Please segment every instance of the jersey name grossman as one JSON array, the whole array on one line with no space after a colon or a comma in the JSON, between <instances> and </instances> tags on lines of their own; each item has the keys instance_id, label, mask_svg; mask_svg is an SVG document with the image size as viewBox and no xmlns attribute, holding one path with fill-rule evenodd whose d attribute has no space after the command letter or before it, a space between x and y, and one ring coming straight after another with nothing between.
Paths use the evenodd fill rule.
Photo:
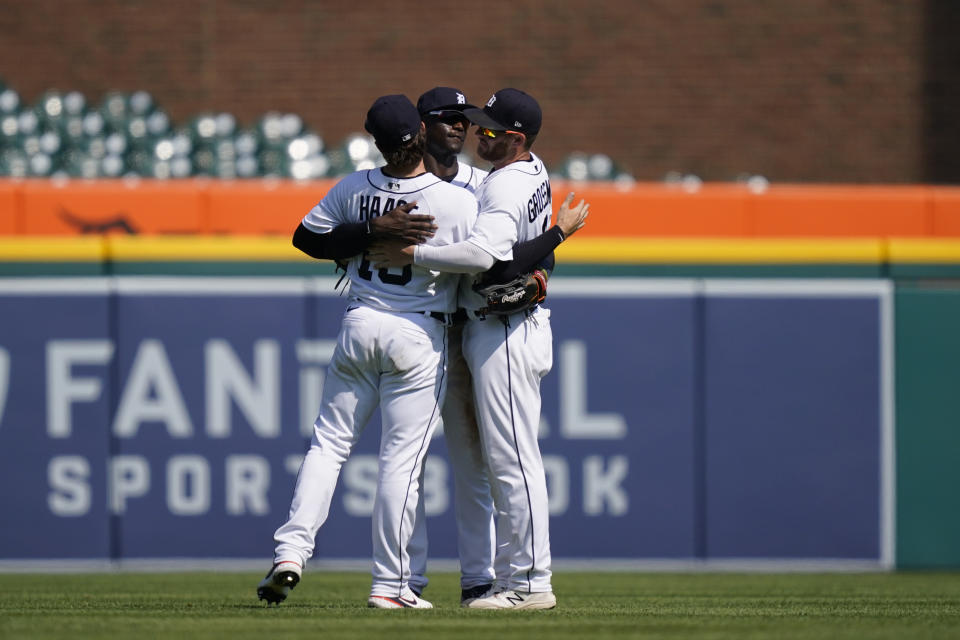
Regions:
<instances>
[{"instance_id":1,"label":"jersey name grossman","mask_svg":"<svg viewBox=\"0 0 960 640\"><path fill-rule=\"evenodd\" d=\"M539 215L552 204L550 179L546 179L541 184L528 200L527 205L528 221L532 223L536 221ZM542 231L546 231L546 226L550 219L549 215L544 219Z\"/></svg>"}]
</instances>

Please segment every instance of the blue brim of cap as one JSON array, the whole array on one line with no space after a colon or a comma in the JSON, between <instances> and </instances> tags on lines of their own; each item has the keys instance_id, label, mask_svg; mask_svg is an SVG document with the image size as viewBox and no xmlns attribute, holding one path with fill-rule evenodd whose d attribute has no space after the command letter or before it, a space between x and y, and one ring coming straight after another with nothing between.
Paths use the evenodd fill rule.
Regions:
<instances>
[{"instance_id":1,"label":"blue brim of cap","mask_svg":"<svg viewBox=\"0 0 960 640\"><path fill-rule=\"evenodd\" d=\"M482 109L476 108L469 108L464 110L464 114L470 122L481 127L497 131L505 131L510 128L499 123L485 113Z\"/></svg>"},{"instance_id":2,"label":"blue brim of cap","mask_svg":"<svg viewBox=\"0 0 960 640\"><path fill-rule=\"evenodd\" d=\"M475 105L463 103L457 103L453 104L436 107L430 110L458 110L463 111L467 109L473 109L477 108Z\"/></svg>"},{"instance_id":3,"label":"blue brim of cap","mask_svg":"<svg viewBox=\"0 0 960 640\"><path fill-rule=\"evenodd\" d=\"M422 116L427 116L431 111L447 110L464 111L467 109L476 108L475 106L470 104L457 103L455 104L445 105L432 107L428 110L420 112Z\"/></svg>"}]
</instances>

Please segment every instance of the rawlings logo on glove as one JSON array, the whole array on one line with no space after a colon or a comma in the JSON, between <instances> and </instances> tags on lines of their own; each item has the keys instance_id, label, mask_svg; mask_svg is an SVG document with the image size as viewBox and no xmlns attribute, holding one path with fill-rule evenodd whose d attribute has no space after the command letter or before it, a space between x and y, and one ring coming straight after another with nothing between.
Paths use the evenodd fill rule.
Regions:
<instances>
[{"instance_id":1,"label":"rawlings logo on glove","mask_svg":"<svg viewBox=\"0 0 960 640\"><path fill-rule=\"evenodd\" d=\"M546 284L548 276L546 272L538 269L532 273L521 275L508 282L483 286L479 282L473 286L474 290L486 298L486 306L479 310L482 314L507 315L532 308L544 300L546 295Z\"/></svg>"}]
</instances>

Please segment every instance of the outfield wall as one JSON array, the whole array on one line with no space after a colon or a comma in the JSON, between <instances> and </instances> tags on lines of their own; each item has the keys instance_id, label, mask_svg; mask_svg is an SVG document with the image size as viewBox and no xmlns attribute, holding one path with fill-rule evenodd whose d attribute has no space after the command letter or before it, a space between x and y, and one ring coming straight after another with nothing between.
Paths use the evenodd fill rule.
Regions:
<instances>
[{"instance_id":1,"label":"outfield wall","mask_svg":"<svg viewBox=\"0 0 960 640\"><path fill-rule=\"evenodd\" d=\"M654 184L626 190L610 185L557 185L554 196L571 186L593 203L590 224L560 248L550 296L557 333L555 370L545 383L546 451L551 457L557 553L565 558L609 554L637 538L628 557L719 560L737 551L723 532L714 498L748 483L713 482L710 452L723 452L724 438L710 439L725 411L748 417L764 408L788 412L799 434L832 425L821 446L850 429L829 389L791 376L791 365L809 354L775 342L786 319L737 301L743 322L766 318L754 337L775 334L761 347L746 341L743 352L780 353L786 372L770 371L745 359L736 376L710 369L719 349L743 330L737 323L707 335L709 314L728 308L714 288L727 277L763 292L774 308L793 309L798 300L780 305L778 294L815 284L828 322L808 321L809 340L829 337L838 302L823 292L854 284L890 308L891 348L876 346L876 361L889 357L895 394L879 392L895 443L886 449L868 437L856 455L869 457L881 446L880 476L876 498L858 494L857 509L879 510L875 527L840 555L877 566L928 568L960 567L960 427L956 389L960 366L960 192L957 188L776 186L760 194L732 185L707 185L694 192ZM161 534L193 530L201 518L170 515L166 469L172 456L215 455L203 463L179 460L172 470L188 478L208 472L211 510L220 509L220 530L240 516L252 518L228 529L269 538L269 516L229 515L228 500L263 505L251 492L228 494L226 473L263 477L262 449L255 408L242 406L234 391L219 391L219 429L240 440L229 463L208 434L206 352L225 358L254 391L258 339L281 355L281 419L260 429L300 430L312 411L298 379L322 377L323 354L338 327L339 300L316 275L333 275L332 266L307 259L289 244L290 229L329 186L324 183L177 181L52 182L0 181L0 350L0 476L8 486L30 486L24 495L7 497L9 510L42 518L2 529L8 557L131 558L137 526L152 532L149 517L162 514ZM164 419L126 427L136 438L116 435L117 414L141 345L153 360L165 353L182 399L194 436L177 439ZM587 414L624 420L629 428L627 468L615 461L623 442L601 438L591 450L556 430L564 414L558 389L564 371L587 358L580 380ZM167 276L186 276L178 287L202 287L186 298L211 309L202 319L187 306L149 335L153 312L119 316L150 296L136 290ZM71 491L85 493L96 532L87 548L39 537L44 549L17 546L37 531L71 532L82 518L50 514L64 499L63 487L51 489L51 475ZM287 470L306 441L282 435L283 446L265 449L270 479L269 514L284 510L292 477ZM59 369L69 391L51 405L49 343L94 339L93 362ZM666 442L693 451L662 475L650 475L641 454ZM773 544L772 550L761 541L745 551L747 557L806 558L838 549ZM674 403L653 414L690 440L642 440L645 413L668 398ZM675 339L649 345L639 317L666 314ZM439 538L450 544L449 491L431 507ZM274 321L260 296L280 283L290 312ZM664 371L674 386L642 392L625 382ZM83 435L77 448L57 435L66 407ZM862 361L848 376L870 386L884 372ZM639 477L645 482L626 491L629 516L597 515L624 502L618 490ZM821 481L842 494L850 478L842 474L802 485L822 491ZM622 538L583 552L597 531L617 533ZM752 381L796 384L739 395ZM792 431L767 442L758 457L791 441ZM216 324L224 299L237 306L234 318ZM755 507L742 495L723 503L722 517L743 498L744 512ZM63 215L65 211L91 225L84 234ZM816 364L825 371L834 366L833 348ZM184 346L184 335L206 335L205 342ZM49 470L53 455L77 458ZM167 453L140 463L155 444ZM776 466L760 484L776 486ZM661 356L654 368L643 366L650 353ZM792 517L773 508L772 517L790 523ZM735 536L765 535L767 525ZM237 276L271 276L277 280L239 280ZM869 409L857 405L856 415L873 419ZM169 292L151 298L158 309ZM454 555L435 542L435 554ZM727 391L725 381L747 381ZM97 229L120 219L130 224Z\"/></svg>"},{"instance_id":2,"label":"outfield wall","mask_svg":"<svg viewBox=\"0 0 960 640\"><path fill-rule=\"evenodd\" d=\"M873 280L672 280L556 278L550 286L556 349L554 371L544 382L544 421L541 434L551 497L553 553L559 558L827 561L837 566L890 567L894 561L892 291L888 282ZM268 557L272 532L285 514L344 305L328 278L80 278L71 280L35 278L0 280L0 370L6 383L0 427L0 478L8 490L0 500L13 525L0 529L0 547L7 558L114 559L180 557ZM329 523L318 536L319 554L326 558L355 558L369 555L369 512L375 471L376 429L373 425L343 472ZM455 557L451 476L441 438L435 441L425 483L432 557Z\"/></svg>"},{"instance_id":3,"label":"outfield wall","mask_svg":"<svg viewBox=\"0 0 960 640\"><path fill-rule=\"evenodd\" d=\"M896 332L897 390L896 399L897 447L897 560L899 566L914 568L960 567L960 415L960 286L957 282L927 280L915 282L902 282L896 292Z\"/></svg>"}]
</instances>

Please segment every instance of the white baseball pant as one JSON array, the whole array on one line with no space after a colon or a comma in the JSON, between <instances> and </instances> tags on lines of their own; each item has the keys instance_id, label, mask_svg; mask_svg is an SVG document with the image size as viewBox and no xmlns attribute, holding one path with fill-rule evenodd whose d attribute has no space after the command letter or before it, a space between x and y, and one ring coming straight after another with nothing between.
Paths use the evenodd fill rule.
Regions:
<instances>
[{"instance_id":1,"label":"white baseball pant","mask_svg":"<svg viewBox=\"0 0 960 640\"><path fill-rule=\"evenodd\" d=\"M421 495L422 466L433 431L439 423L440 405L446 386L446 326L437 320L419 313L390 313L362 306L347 310L324 385L320 413L316 422L312 442L300 470L287 522L275 532L275 562L294 560L303 566L313 554L316 534L327 517L339 473L378 404L383 412L377 489L372 518L373 542L373 580L371 595L399 596L412 578L408 548Z\"/></svg>"},{"instance_id":2,"label":"white baseball pant","mask_svg":"<svg viewBox=\"0 0 960 640\"><path fill-rule=\"evenodd\" d=\"M552 334L549 309L537 307L531 311L504 316L469 320L464 330L463 351L472 375L477 418L493 496L498 514L496 568L498 586L509 589L536 592L551 591L551 558L549 540L549 516L545 474L537 438L541 411L540 381L552 369Z\"/></svg>"}]
</instances>

